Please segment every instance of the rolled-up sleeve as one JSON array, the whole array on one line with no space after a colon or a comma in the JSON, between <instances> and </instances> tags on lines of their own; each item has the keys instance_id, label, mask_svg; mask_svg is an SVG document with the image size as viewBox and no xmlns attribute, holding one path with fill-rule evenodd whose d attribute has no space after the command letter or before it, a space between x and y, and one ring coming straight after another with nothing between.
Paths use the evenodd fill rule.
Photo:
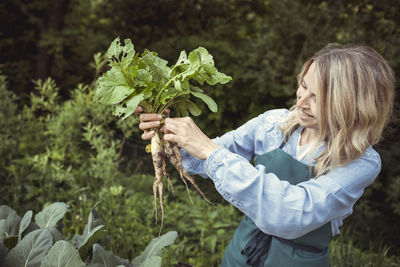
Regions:
<instances>
[{"instance_id":1,"label":"rolled-up sleeve","mask_svg":"<svg viewBox=\"0 0 400 267\"><path fill-rule=\"evenodd\" d=\"M229 132L220 137L214 138L213 140L218 146L226 149L233 153L240 155L248 161L254 156L255 149L256 145L261 150L263 148L258 143L256 132L266 127L272 128L274 125L272 122L268 123L268 118L272 116L276 116L272 110L252 119L235 130ZM190 174L199 175L203 177L208 177L208 176L204 168L204 160L200 160L192 156L181 148L181 152L183 161L183 165L186 171ZM288 111L283 110L278 114ZM268 144L264 144L265 147Z\"/></svg>"},{"instance_id":2,"label":"rolled-up sleeve","mask_svg":"<svg viewBox=\"0 0 400 267\"><path fill-rule=\"evenodd\" d=\"M285 181L280 181L276 175L271 173L265 173L265 168L261 164L255 167L249 163L247 159L224 148L218 148L204 163L205 172L213 181L218 192L227 200L249 217L263 231L269 234L291 239L299 237L337 218L342 218L351 214L354 203L360 198L366 187L372 183L378 174L381 167L380 157L374 150L370 149L365 153L363 157L345 166L337 168L326 175L296 185L292 185Z\"/></svg>"}]
</instances>

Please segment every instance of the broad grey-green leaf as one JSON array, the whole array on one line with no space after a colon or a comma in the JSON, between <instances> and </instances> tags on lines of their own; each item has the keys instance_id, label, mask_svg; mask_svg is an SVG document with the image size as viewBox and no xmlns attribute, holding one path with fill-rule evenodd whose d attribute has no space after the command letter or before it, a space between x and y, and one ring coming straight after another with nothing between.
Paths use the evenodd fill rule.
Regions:
<instances>
[{"instance_id":1,"label":"broad grey-green leaf","mask_svg":"<svg viewBox=\"0 0 400 267\"><path fill-rule=\"evenodd\" d=\"M177 232L175 231L171 231L157 238L152 239L152 240L146 247L142 254L134 259L133 261L133 265L136 266L140 266L147 260L151 260L152 257L157 256L161 257L162 255L162 249L166 246L173 244L177 236Z\"/></svg>"},{"instance_id":2,"label":"broad grey-green leaf","mask_svg":"<svg viewBox=\"0 0 400 267\"><path fill-rule=\"evenodd\" d=\"M162 258L159 256L151 256L150 258L146 259L146 261L142 263L139 267L161 267L162 262Z\"/></svg>"},{"instance_id":3,"label":"broad grey-green leaf","mask_svg":"<svg viewBox=\"0 0 400 267\"><path fill-rule=\"evenodd\" d=\"M104 229L104 222L100 216L93 208L90 212L89 217L82 236L74 236L74 244L78 249L80 255L82 259L87 259L88 251L92 248L93 244L102 238L104 234L103 227Z\"/></svg>"},{"instance_id":4,"label":"broad grey-green leaf","mask_svg":"<svg viewBox=\"0 0 400 267\"><path fill-rule=\"evenodd\" d=\"M30 225L33 213L30 209L29 211L26 212L21 220L19 227L18 236L18 243L22 238L22 234L28 227Z\"/></svg>"},{"instance_id":5,"label":"broad grey-green leaf","mask_svg":"<svg viewBox=\"0 0 400 267\"><path fill-rule=\"evenodd\" d=\"M188 100L187 102L187 106L190 113L194 116L199 116L201 113L200 107L199 109L198 106L192 102Z\"/></svg>"},{"instance_id":6,"label":"broad grey-green leaf","mask_svg":"<svg viewBox=\"0 0 400 267\"><path fill-rule=\"evenodd\" d=\"M8 250L1 242L0 244L0 266L6 266L5 260L7 253L8 255Z\"/></svg>"},{"instance_id":7,"label":"broad grey-green leaf","mask_svg":"<svg viewBox=\"0 0 400 267\"><path fill-rule=\"evenodd\" d=\"M68 205L62 202L55 202L48 206L43 209L42 211L35 215L35 221L37 225L41 228L49 228L56 227L57 224L59 220L61 220L64 216L68 209Z\"/></svg>"},{"instance_id":8,"label":"broad grey-green leaf","mask_svg":"<svg viewBox=\"0 0 400 267\"><path fill-rule=\"evenodd\" d=\"M112 68L100 77L97 81L97 87L94 98L100 103L110 105L118 103L122 101L126 98L132 93L134 92L134 88L130 87L126 80L124 75L120 70Z\"/></svg>"},{"instance_id":9,"label":"broad grey-green leaf","mask_svg":"<svg viewBox=\"0 0 400 267\"><path fill-rule=\"evenodd\" d=\"M88 255L88 253L93 244L101 239L104 235L104 230L103 232L104 225L100 225L92 229L85 235L84 236L82 245L78 248L79 253L81 257L81 258L86 259Z\"/></svg>"},{"instance_id":10,"label":"broad grey-green leaf","mask_svg":"<svg viewBox=\"0 0 400 267\"><path fill-rule=\"evenodd\" d=\"M19 226L21 219L14 210L8 207L9 206L2 205L0 208L0 241L2 241L6 238L10 237L11 236L17 236L18 234Z\"/></svg>"},{"instance_id":11,"label":"broad grey-green leaf","mask_svg":"<svg viewBox=\"0 0 400 267\"><path fill-rule=\"evenodd\" d=\"M64 240L64 237L60 231L55 227L49 227L51 228L47 228L50 232L53 238L54 242L56 242L60 240Z\"/></svg>"},{"instance_id":12,"label":"broad grey-green leaf","mask_svg":"<svg viewBox=\"0 0 400 267\"><path fill-rule=\"evenodd\" d=\"M88 266L93 267L104 267L125 266L131 266L128 260L124 259L121 258L115 255L111 252L110 251L106 251L102 246L98 244L94 244L93 249L93 256L92 263Z\"/></svg>"},{"instance_id":13,"label":"broad grey-green leaf","mask_svg":"<svg viewBox=\"0 0 400 267\"><path fill-rule=\"evenodd\" d=\"M83 261L82 261L78 252L71 243L61 240L54 244L48 252L40 266L41 267L58 267L62 266L69 267L82 267L86 266Z\"/></svg>"},{"instance_id":14,"label":"broad grey-green leaf","mask_svg":"<svg viewBox=\"0 0 400 267\"><path fill-rule=\"evenodd\" d=\"M45 256L51 247L52 245L52 238L50 232L46 229L38 229L26 235L9 253L6 258L6 262L9 266L18 267L39 267Z\"/></svg>"},{"instance_id":15,"label":"broad grey-green leaf","mask_svg":"<svg viewBox=\"0 0 400 267\"><path fill-rule=\"evenodd\" d=\"M192 91L191 90L191 94L199 98L204 101L212 112L217 112L217 105L213 99L205 94L200 92Z\"/></svg>"}]
</instances>

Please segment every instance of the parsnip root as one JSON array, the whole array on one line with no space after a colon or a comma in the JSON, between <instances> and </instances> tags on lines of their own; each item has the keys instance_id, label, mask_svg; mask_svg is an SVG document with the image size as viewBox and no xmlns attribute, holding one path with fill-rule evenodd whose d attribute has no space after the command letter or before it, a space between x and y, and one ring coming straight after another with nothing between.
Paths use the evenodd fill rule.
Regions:
<instances>
[{"instance_id":1,"label":"parsnip root","mask_svg":"<svg viewBox=\"0 0 400 267\"><path fill-rule=\"evenodd\" d=\"M194 177L193 177L187 173L185 169L183 167L182 161L182 157L179 149L177 145L174 143L167 142L165 146L167 155L170 160L170 161L179 172L181 177L187 187L187 184L185 180L188 180L202 196L209 204L213 203L209 201L201 190L197 185L195 182Z\"/></svg>"},{"instance_id":2,"label":"parsnip root","mask_svg":"<svg viewBox=\"0 0 400 267\"><path fill-rule=\"evenodd\" d=\"M173 187L170 179L166 169L166 158L168 158L172 164L177 170L179 173L181 178L185 185L192 203L193 204L187 183L188 180L208 203L213 204L206 197L201 190L197 185L193 177L189 175L183 167L182 161L182 157L179 149L177 145L173 143L168 142L164 142L160 137L161 136L157 133L152 137L151 142L151 152L153 164L155 172L155 176L153 184L153 188L154 202L153 201L155 215L156 219L156 224L158 219L158 210L157 197L159 201L161 213L161 219L160 234L163 227L164 221L163 194L163 177L166 178L172 191L173 191Z\"/></svg>"}]
</instances>

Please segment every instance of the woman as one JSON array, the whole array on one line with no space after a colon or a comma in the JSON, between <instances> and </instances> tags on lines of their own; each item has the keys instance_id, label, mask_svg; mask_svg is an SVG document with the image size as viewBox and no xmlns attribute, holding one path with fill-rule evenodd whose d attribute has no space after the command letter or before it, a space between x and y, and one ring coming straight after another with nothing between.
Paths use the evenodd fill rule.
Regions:
<instances>
[{"instance_id":1,"label":"woman","mask_svg":"<svg viewBox=\"0 0 400 267\"><path fill-rule=\"evenodd\" d=\"M163 128L165 140L177 143L182 149L184 167L188 172L212 179L218 192L229 202L242 211L245 215L226 250L221 266L329 266L329 242L332 236L337 235L344 219L351 214L355 203L380 172L381 166L380 156L371 146L379 141L392 112L394 92L394 75L386 61L374 50L366 46L343 47L326 46L305 63L298 77L297 101L290 111L285 109L270 110L249 121L239 128L213 140L209 139L194 123L190 118L167 118ZM160 125L158 114L141 114L139 127L144 131ZM149 131L142 135L142 139L149 140L155 132ZM254 166L248 161L255 159Z\"/></svg>"}]
</instances>

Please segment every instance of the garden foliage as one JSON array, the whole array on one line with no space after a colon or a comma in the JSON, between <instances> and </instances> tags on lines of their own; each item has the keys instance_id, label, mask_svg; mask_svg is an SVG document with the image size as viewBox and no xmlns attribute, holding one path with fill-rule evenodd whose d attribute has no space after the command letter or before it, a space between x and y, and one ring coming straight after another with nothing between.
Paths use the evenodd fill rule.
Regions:
<instances>
[{"instance_id":1,"label":"garden foliage","mask_svg":"<svg viewBox=\"0 0 400 267\"><path fill-rule=\"evenodd\" d=\"M42 206L54 202L65 202L70 208L62 220L63 227L61 232L67 240L71 240L76 244L88 244L81 247L80 251L85 254L94 248L92 244L85 242L92 233L101 234L96 223L90 228L86 227L86 218L89 223L96 220L90 215L93 207L104 219L104 225L108 225L104 248L132 261L159 232L154 222L151 185L154 179L152 175L136 174L152 168L150 155L144 152L145 143L137 141L138 136L137 117L131 116L123 121L117 121L108 107L103 107L93 100L94 83L78 85L72 92L68 101L60 101L59 89L52 79L34 81L37 90L30 95L29 105L18 107L18 98L8 90L5 76L0 76L0 96L1 106L7 109L0 123L8 127L2 127L1 137L3 141L0 152L3 156L0 170L2 175L1 202L22 214L27 210L37 210L37 206ZM218 205L211 207L193 195L193 205L187 198L186 189L178 184L174 185L175 193L166 195L166 208L168 215L165 220L165 231L182 231L175 244L165 251L163 261L166 265L181 262L202 263L208 267L221 261L222 254L232 235L239 217L234 208L230 206ZM214 202L221 202L214 191ZM103 62L97 54L94 62ZM212 184L204 182L207 187L212 188Z\"/></svg>"},{"instance_id":2,"label":"garden foliage","mask_svg":"<svg viewBox=\"0 0 400 267\"><path fill-rule=\"evenodd\" d=\"M75 235L72 240L66 241L57 227L58 222L63 218L68 209L67 204L60 202L56 202L51 204L35 215L34 220L31 219L33 214L31 210L27 211L22 218L12 209L7 206L0 206L0 256L0 266L21 267L46 267L67 266L84 267L82 266L100 267L104 266L129 267L156 267L161 266L161 260L162 250L165 246L172 245L178 234L172 231L153 239L147 246L142 254L134 259L131 265L128 259L123 259L104 249L99 243L106 233L104 223L102 219L94 209L90 212L88 221L83 231L82 235Z\"/></svg>"}]
</instances>

